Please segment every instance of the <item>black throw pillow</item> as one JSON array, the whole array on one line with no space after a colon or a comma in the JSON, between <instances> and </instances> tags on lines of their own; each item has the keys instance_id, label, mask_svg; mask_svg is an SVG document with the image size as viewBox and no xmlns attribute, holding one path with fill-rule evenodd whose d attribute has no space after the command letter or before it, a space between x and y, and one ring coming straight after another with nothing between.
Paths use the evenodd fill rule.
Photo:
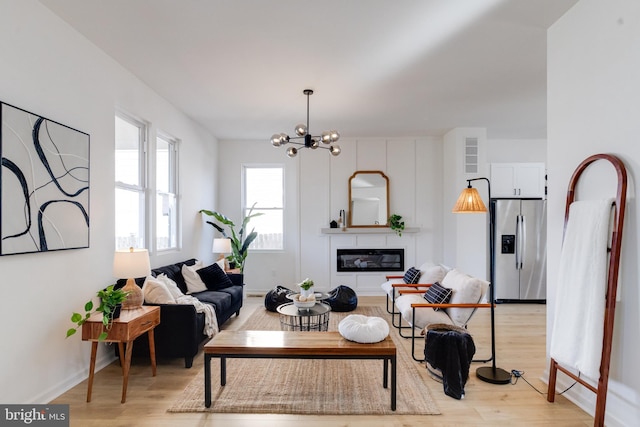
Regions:
<instances>
[{"instance_id":1,"label":"black throw pillow","mask_svg":"<svg viewBox=\"0 0 640 427\"><path fill-rule=\"evenodd\" d=\"M403 281L407 284L417 284L421 274L421 270L414 268L416 267L410 267L405 273L403 279Z\"/></svg>"},{"instance_id":2,"label":"black throw pillow","mask_svg":"<svg viewBox=\"0 0 640 427\"><path fill-rule=\"evenodd\" d=\"M439 282L436 282L430 286L424 295L424 299L433 304L447 304L450 300L452 293L452 289L446 288L441 286ZM440 308L434 308L435 312L441 310Z\"/></svg>"},{"instance_id":3,"label":"black throw pillow","mask_svg":"<svg viewBox=\"0 0 640 427\"><path fill-rule=\"evenodd\" d=\"M233 283L226 273L222 270L218 264L215 263L209 266L199 269L196 271L206 286L210 290L216 290L233 286Z\"/></svg>"}]
</instances>

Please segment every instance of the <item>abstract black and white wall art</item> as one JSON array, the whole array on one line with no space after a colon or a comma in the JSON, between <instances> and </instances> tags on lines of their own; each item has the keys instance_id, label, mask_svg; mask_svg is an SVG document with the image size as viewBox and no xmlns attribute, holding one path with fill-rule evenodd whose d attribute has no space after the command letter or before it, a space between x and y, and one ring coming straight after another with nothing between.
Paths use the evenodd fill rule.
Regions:
<instances>
[{"instance_id":1,"label":"abstract black and white wall art","mask_svg":"<svg viewBox=\"0 0 640 427\"><path fill-rule=\"evenodd\" d=\"M7 255L89 247L89 135L85 133L5 103L0 103L1 130L0 135L0 255Z\"/></svg>"}]
</instances>

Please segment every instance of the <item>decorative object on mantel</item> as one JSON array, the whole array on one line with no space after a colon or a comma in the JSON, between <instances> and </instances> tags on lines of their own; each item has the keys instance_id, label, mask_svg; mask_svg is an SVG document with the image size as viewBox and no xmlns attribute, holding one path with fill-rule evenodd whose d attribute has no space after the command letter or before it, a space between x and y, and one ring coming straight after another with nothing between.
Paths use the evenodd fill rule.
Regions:
<instances>
[{"instance_id":1,"label":"decorative object on mantel","mask_svg":"<svg viewBox=\"0 0 640 427\"><path fill-rule=\"evenodd\" d=\"M402 220L402 216L397 214L393 214L388 218L389 226L393 231L395 231L398 236L402 236L402 232L405 228L405 224Z\"/></svg>"},{"instance_id":2,"label":"decorative object on mantel","mask_svg":"<svg viewBox=\"0 0 640 427\"><path fill-rule=\"evenodd\" d=\"M338 156L341 151L340 147L334 144L340 137L339 133L335 130L327 131L323 131L321 136L312 136L309 132L309 96L313 94L313 90L306 89L302 91L307 97L307 120L306 124L298 124L295 128L296 137L291 137L284 133L276 133L271 138L272 146L279 147L288 143L299 145L305 148L315 149L318 148L328 149L333 156ZM289 147L286 152L290 158L294 157L298 154L298 149L294 147ZM333 144L328 147L320 146L320 142L327 144Z\"/></svg>"},{"instance_id":3,"label":"decorative object on mantel","mask_svg":"<svg viewBox=\"0 0 640 427\"><path fill-rule=\"evenodd\" d=\"M113 275L119 279L127 279L126 285L121 289L127 293L127 297L122 306L123 309L135 309L141 307L144 300L144 297L141 289L135 282L135 278L147 277L151 273L148 251L145 249L135 249L131 247L127 250L114 252Z\"/></svg>"},{"instance_id":4,"label":"decorative object on mantel","mask_svg":"<svg viewBox=\"0 0 640 427\"><path fill-rule=\"evenodd\" d=\"M229 227L231 235L229 236L221 226L210 221L206 221L222 234L226 238L230 239L231 245L231 255L227 258L229 262L234 264L233 268L238 268L242 274L243 272L246 258L248 254L248 248L253 241L257 238L258 234L255 229L245 236L247 225L251 218L257 217L265 214L262 213L252 213L255 206L255 202L248 213L243 219L241 227L237 235L234 229L235 225L233 221L221 213L202 209L198 212L213 216L216 220Z\"/></svg>"},{"instance_id":5,"label":"decorative object on mantel","mask_svg":"<svg viewBox=\"0 0 640 427\"><path fill-rule=\"evenodd\" d=\"M1 164L0 173L0 209L2 213L0 220L0 255L8 255L58 250L89 248L89 169L90 135L5 103L0 103L1 130L0 135Z\"/></svg>"},{"instance_id":6,"label":"decorative object on mantel","mask_svg":"<svg viewBox=\"0 0 640 427\"><path fill-rule=\"evenodd\" d=\"M330 228L334 229L338 228L338 223L334 220L333 219L330 223Z\"/></svg>"},{"instance_id":7,"label":"decorative object on mantel","mask_svg":"<svg viewBox=\"0 0 640 427\"><path fill-rule=\"evenodd\" d=\"M92 300L88 301L84 306L85 315L84 316L79 313L74 312L71 317L71 321L78 326L76 326L67 330L66 337L74 335L81 326L90 318L93 313L102 312L104 316L102 320L104 328L103 332L99 335L98 340L102 341L107 338L108 332L110 330L113 320L119 317L119 309L129 294L122 289L114 289L114 285L110 285L105 289L98 291L96 295L100 298L100 305L93 311L94 305Z\"/></svg>"}]
</instances>

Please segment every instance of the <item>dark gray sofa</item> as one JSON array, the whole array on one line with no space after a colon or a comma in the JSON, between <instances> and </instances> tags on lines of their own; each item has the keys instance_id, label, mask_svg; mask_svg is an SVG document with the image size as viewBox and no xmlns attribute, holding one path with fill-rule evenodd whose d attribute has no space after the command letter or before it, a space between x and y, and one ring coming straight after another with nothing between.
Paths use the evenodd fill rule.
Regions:
<instances>
[{"instance_id":1,"label":"dark gray sofa","mask_svg":"<svg viewBox=\"0 0 640 427\"><path fill-rule=\"evenodd\" d=\"M160 323L155 329L155 341L156 357L161 358L172 358L183 357L185 361L185 368L191 368L194 357L198 352L202 344L209 339L203 332L205 319L203 313L197 313L195 307L191 305L173 304L147 304L161 306ZM233 314L239 315L243 302L243 275L226 273L233 285L221 288L217 288L214 283L207 283L208 290L191 294L202 302L210 304L214 307L219 327L223 325ZM183 263L189 266L196 264L195 258L177 263L152 269L152 275L155 277L163 273L176 282L179 288L186 294L187 286L181 272ZM133 348L134 354L139 355L148 354L148 342L147 333L135 340ZM123 287L127 280L119 280L115 288ZM136 282L141 288L144 283L144 278L136 278Z\"/></svg>"}]
</instances>

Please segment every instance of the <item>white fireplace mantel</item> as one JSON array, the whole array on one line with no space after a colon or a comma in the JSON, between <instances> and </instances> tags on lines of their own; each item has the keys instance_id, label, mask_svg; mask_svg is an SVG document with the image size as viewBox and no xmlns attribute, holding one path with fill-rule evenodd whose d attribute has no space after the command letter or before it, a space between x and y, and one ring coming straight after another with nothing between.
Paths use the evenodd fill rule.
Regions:
<instances>
[{"instance_id":1,"label":"white fireplace mantel","mask_svg":"<svg viewBox=\"0 0 640 427\"><path fill-rule=\"evenodd\" d=\"M356 227L354 228L348 228L344 229L338 228L322 228L321 231L322 234L395 234L395 231L390 228L386 227ZM417 227L411 227L409 228L405 228L401 233L418 233L421 229Z\"/></svg>"}]
</instances>

